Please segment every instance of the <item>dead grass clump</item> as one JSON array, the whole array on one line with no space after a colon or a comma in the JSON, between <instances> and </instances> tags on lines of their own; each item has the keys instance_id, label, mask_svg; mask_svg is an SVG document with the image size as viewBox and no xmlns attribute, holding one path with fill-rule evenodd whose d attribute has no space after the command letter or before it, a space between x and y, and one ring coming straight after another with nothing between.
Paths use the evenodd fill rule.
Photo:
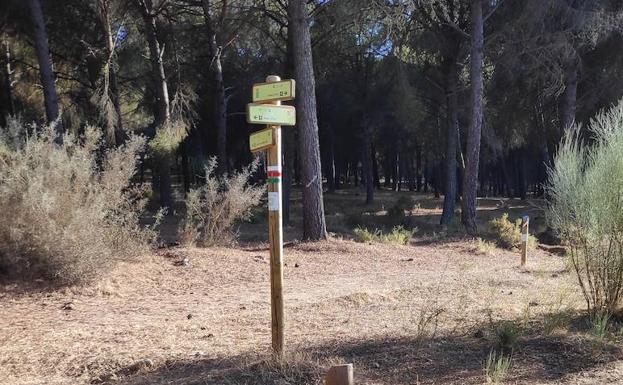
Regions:
<instances>
[{"instance_id":1,"label":"dead grass clump","mask_svg":"<svg viewBox=\"0 0 623 385\"><path fill-rule=\"evenodd\" d=\"M65 134L61 145L55 142L56 135L52 127L30 136L23 135L24 140L0 137L0 211L6 214L0 219L0 266L11 275L24 277L41 276L67 284L86 281L117 261L141 254L155 237L155 231L138 223L145 204L143 188L131 185L131 179L135 172L138 153L144 148L144 138L132 137L122 147L104 151L100 148L101 136L99 129L88 127L82 137Z\"/></svg>"},{"instance_id":2,"label":"dead grass clump","mask_svg":"<svg viewBox=\"0 0 623 385\"><path fill-rule=\"evenodd\" d=\"M522 238L521 227L521 219L517 219L514 223L510 221L507 213L503 213L502 217L492 219L489 223L492 232L500 246L510 249L515 249L520 247ZM535 237L529 234L528 241L528 247L533 250L536 246L537 242Z\"/></svg>"},{"instance_id":3,"label":"dead grass clump","mask_svg":"<svg viewBox=\"0 0 623 385\"><path fill-rule=\"evenodd\" d=\"M294 385L323 384L322 378L326 370L326 364L313 357L307 353L287 353L284 358L278 359L270 357L241 366L236 373L228 373L228 376L234 383L242 385L269 384L290 384Z\"/></svg>"},{"instance_id":4,"label":"dead grass clump","mask_svg":"<svg viewBox=\"0 0 623 385\"><path fill-rule=\"evenodd\" d=\"M249 219L252 215L252 209L260 203L264 190L264 186L254 186L249 183L251 175L258 168L258 162L256 161L239 172L218 178L214 173L216 166L216 158L211 158L205 169L205 183L197 188L191 189L186 198L186 212L182 227L178 234L180 241L184 244L206 246L218 244L230 244L235 241L236 235L233 229L236 221Z\"/></svg>"}]
</instances>

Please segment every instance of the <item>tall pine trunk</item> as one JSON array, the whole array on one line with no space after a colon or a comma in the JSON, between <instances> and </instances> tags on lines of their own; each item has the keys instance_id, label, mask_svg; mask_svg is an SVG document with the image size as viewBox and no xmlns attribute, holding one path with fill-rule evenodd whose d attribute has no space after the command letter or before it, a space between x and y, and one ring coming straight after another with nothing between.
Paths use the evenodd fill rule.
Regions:
<instances>
[{"instance_id":1,"label":"tall pine trunk","mask_svg":"<svg viewBox=\"0 0 623 385\"><path fill-rule=\"evenodd\" d=\"M445 164L446 172L445 188L443 210L441 220L441 225L446 225L450 224L454 216L455 207L458 187L457 182L457 158L458 136L458 103L457 98L458 76L458 64L451 58L447 66L446 100L447 104L447 131L446 154ZM437 197L437 181L435 187L435 194Z\"/></svg>"},{"instance_id":2,"label":"tall pine trunk","mask_svg":"<svg viewBox=\"0 0 623 385\"><path fill-rule=\"evenodd\" d=\"M13 99L13 82L12 75L13 73L11 63L11 57L10 46L8 40L4 40L4 50L5 72L4 76L5 92L5 96L7 104L6 111L9 115L13 115L15 112L15 107Z\"/></svg>"},{"instance_id":3,"label":"tall pine trunk","mask_svg":"<svg viewBox=\"0 0 623 385\"><path fill-rule=\"evenodd\" d=\"M365 184L366 194L366 204L372 204L374 200L374 173L372 160L373 152L372 143L370 138L371 136L367 121L367 117L364 116L364 125L362 143L362 180Z\"/></svg>"},{"instance_id":4,"label":"tall pine trunk","mask_svg":"<svg viewBox=\"0 0 623 385\"><path fill-rule=\"evenodd\" d=\"M289 28L292 28L292 43L294 70L297 83L297 95L296 104L297 108L300 166L303 197L303 239L318 240L327 238L323 199L323 192L316 106L315 85L310 33L305 0L290 0L288 6Z\"/></svg>"},{"instance_id":5,"label":"tall pine trunk","mask_svg":"<svg viewBox=\"0 0 623 385\"><path fill-rule=\"evenodd\" d=\"M462 221L468 232L475 233L477 229L476 214L480 149L483 117L483 70L484 40L482 6L482 0L472 0L471 9L471 58L470 62L471 96L471 116L467 139L467 156L466 167L463 182Z\"/></svg>"},{"instance_id":6,"label":"tall pine trunk","mask_svg":"<svg viewBox=\"0 0 623 385\"><path fill-rule=\"evenodd\" d=\"M55 84L55 77L51 60L49 47L48 36L42 6L40 0L29 0L30 11L34 29L35 49L39 66L40 78L43 89L45 107L47 122L52 123L58 119L59 115L59 106L58 97ZM61 124L57 124L57 130L61 131Z\"/></svg>"},{"instance_id":7,"label":"tall pine trunk","mask_svg":"<svg viewBox=\"0 0 623 385\"><path fill-rule=\"evenodd\" d=\"M217 132L217 150L218 158L217 171L221 174L226 173L229 169L227 154L227 99L226 99L221 58L222 46L219 45L214 21L210 11L210 0L202 0L202 4L204 16L204 20L208 36L208 46L210 58L210 71L212 83L214 107L214 122Z\"/></svg>"},{"instance_id":8,"label":"tall pine trunk","mask_svg":"<svg viewBox=\"0 0 623 385\"><path fill-rule=\"evenodd\" d=\"M163 54L157 35L157 15L153 12L152 0L137 0L140 9L142 14L145 28L145 32L149 48L152 71L153 82L156 89L156 105L155 124L156 132L168 128L166 127L170 122L170 110L168 88L162 56ZM171 207L172 201L171 170L172 154L167 152L162 154L157 154L157 185L160 196L160 203L161 207Z\"/></svg>"}]
</instances>

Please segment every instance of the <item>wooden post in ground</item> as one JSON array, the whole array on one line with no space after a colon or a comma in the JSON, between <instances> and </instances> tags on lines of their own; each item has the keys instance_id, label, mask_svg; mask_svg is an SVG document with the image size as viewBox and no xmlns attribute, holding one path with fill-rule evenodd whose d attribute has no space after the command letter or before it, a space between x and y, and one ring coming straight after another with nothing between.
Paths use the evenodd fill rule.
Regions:
<instances>
[{"instance_id":1,"label":"wooden post in ground","mask_svg":"<svg viewBox=\"0 0 623 385\"><path fill-rule=\"evenodd\" d=\"M331 367L327 374L325 378L325 385L354 385L354 375L353 364L345 364Z\"/></svg>"},{"instance_id":2,"label":"wooden post in ground","mask_svg":"<svg viewBox=\"0 0 623 385\"><path fill-rule=\"evenodd\" d=\"M521 259L520 266L525 266L527 259L528 252L529 226L529 216L525 215L523 218L521 232L522 233L521 238Z\"/></svg>"},{"instance_id":3,"label":"wooden post in ground","mask_svg":"<svg viewBox=\"0 0 623 385\"><path fill-rule=\"evenodd\" d=\"M268 126L272 128L275 145L268 148L268 194L270 261L271 293L271 317L272 345L275 355L282 357L285 339L284 332L284 309L283 286L283 243L282 220L282 173L281 126ZM267 76L266 83L280 82L280 76ZM268 104L281 105L281 101L273 101Z\"/></svg>"}]
</instances>

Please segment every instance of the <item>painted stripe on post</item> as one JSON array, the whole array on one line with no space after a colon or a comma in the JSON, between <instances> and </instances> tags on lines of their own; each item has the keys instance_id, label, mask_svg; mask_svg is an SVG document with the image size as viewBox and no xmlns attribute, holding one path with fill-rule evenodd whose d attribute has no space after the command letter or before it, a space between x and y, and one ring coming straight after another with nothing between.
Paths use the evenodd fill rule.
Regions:
<instances>
[{"instance_id":1,"label":"painted stripe on post","mask_svg":"<svg viewBox=\"0 0 623 385\"><path fill-rule=\"evenodd\" d=\"M280 182L280 178L268 178L267 183L270 184L279 184Z\"/></svg>"}]
</instances>

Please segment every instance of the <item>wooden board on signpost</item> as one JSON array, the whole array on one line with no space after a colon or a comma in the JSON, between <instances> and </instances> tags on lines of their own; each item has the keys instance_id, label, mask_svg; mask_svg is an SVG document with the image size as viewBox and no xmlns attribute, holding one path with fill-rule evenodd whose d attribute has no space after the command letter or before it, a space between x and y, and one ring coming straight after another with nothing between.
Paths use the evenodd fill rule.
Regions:
<instances>
[{"instance_id":1,"label":"wooden board on signpost","mask_svg":"<svg viewBox=\"0 0 623 385\"><path fill-rule=\"evenodd\" d=\"M264 104L251 103L247 105L247 122L251 124L260 124L284 126L292 126L296 124L296 109L292 106L287 106Z\"/></svg>"},{"instance_id":2,"label":"wooden board on signpost","mask_svg":"<svg viewBox=\"0 0 623 385\"><path fill-rule=\"evenodd\" d=\"M258 83L253 86L252 98L253 102L259 102L282 101L293 100L295 97L295 81L291 79L276 82Z\"/></svg>"},{"instance_id":3,"label":"wooden board on signpost","mask_svg":"<svg viewBox=\"0 0 623 385\"><path fill-rule=\"evenodd\" d=\"M272 127L259 131L255 132L250 135L249 142L251 152L258 152L269 148L275 145L275 141Z\"/></svg>"}]
</instances>

